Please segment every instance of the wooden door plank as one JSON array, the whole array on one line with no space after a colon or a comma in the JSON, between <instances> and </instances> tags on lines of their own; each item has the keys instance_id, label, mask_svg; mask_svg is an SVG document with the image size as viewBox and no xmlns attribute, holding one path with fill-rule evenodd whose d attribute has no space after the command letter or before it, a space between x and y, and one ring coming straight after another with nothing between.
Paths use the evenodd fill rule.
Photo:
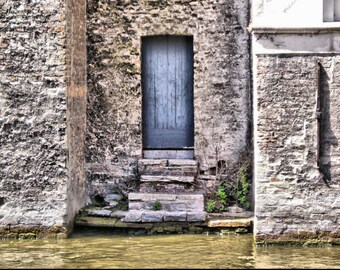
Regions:
<instances>
[{"instance_id":1,"label":"wooden door plank","mask_svg":"<svg viewBox=\"0 0 340 270\"><path fill-rule=\"evenodd\" d=\"M156 49L155 51L156 57L156 62L154 67L152 67L155 71L155 83L156 103L155 101L156 107L156 116L155 114L156 122L156 128L163 129L167 129L168 127L167 121L168 121L167 107L168 103L167 94L167 78L168 74L167 57L167 37L157 37L157 43L154 44Z\"/></svg>"},{"instance_id":2,"label":"wooden door plank","mask_svg":"<svg viewBox=\"0 0 340 270\"><path fill-rule=\"evenodd\" d=\"M177 36L156 36L156 37L143 38L142 49L143 104L143 145L145 149L180 149L186 147L192 147L194 142L193 119L193 57L192 38Z\"/></svg>"},{"instance_id":3,"label":"wooden door plank","mask_svg":"<svg viewBox=\"0 0 340 270\"><path fill-rule=\"evenodd\" d=\"M173 37L170 39L168 39L168 102L169 100L168 109L168 116L169 114L168 127L170 129L175 129L176 127L176 106L177 84L177 45L178 39L177 37Z\"/></svg>"}]
</instances>

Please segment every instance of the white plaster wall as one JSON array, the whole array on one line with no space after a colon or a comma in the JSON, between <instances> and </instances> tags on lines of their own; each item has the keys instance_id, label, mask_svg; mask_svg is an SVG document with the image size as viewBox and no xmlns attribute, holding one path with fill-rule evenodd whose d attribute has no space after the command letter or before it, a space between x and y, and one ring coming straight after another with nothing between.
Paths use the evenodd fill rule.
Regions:
<instances>
[{"instance_id":1,"label":"white plaster wall","mask_svg":"<svg viewBox=\"0 0 340 270\"><path fill-rule=\"evenodd\" d=\"M328 0L252 0L252 21L251 26L254 27L286 28L313 28L317 27L319 28L340 27L340 22L323 22L323 2Z\"/></svg>"}]
</instances>

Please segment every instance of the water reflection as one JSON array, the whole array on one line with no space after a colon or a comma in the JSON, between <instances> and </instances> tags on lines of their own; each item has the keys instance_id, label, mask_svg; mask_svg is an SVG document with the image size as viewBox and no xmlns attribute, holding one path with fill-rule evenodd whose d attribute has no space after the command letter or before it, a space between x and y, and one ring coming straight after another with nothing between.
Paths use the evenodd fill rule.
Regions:
<instances>
[{"instance_id":1,"label":"water reflection","mask_svg":"<svg viewBox=\"0 0 340 270\"><path fill-rule=\"evenodd\" d=\"M57 240L42 240L2 241L0 248L0 268L118 268L122 269L151 268L213 268L218 269L237 268L340 268L340 247L309 248L295 247L254 247L252 235L232 236L204 235L173 235L151 236L133 236L85 235L74 235L71 239Z\"/></svg>"},{"instance_id":2,"label":"water reflection","mask_svg":"<svg viewBox=\"0 0 340 270\"><path fill-rule=\"evenodd\" d=\"M255 250L255 263L254 268L284 268L288 269L295 268L310 268L319 269L340 268L340 247L292 247L282 246L280 247L257 247Z\"/></svg>"}]
</instances>

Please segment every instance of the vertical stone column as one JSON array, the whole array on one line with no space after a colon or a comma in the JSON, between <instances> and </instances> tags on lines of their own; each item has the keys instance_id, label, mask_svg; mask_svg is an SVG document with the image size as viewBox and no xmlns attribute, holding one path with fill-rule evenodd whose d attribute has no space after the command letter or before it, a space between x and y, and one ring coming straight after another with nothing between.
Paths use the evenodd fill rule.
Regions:
<instances>
[{"instance_id":1,"label":"vertical stone column","mask_svg":"<svg viewBox=\"0 0 340 270\"><path fill-rule=\"evenodd\" d=\"M86 116L86 92L87 87L86 72L86 0L67 0L67 34L68 38L67 43L68 67L67 94L67 136L68 158L68 166L69 180L67 193L68 197L68 221L71 222L75 214L85 203L85 150L84 146L85 138Z\"/></svg>"},{"instance_id":2,"label":"vertical stone column","mask_svg":"<svg viewBox=\"0 0 340 270\"><path fill-rule=\"evenodd\" d=\"M60 237L64 237L69 221L66 217L68 203L67 188L69 182L67 162L66 135L66 91L67 69L65 44L68 37L65 30L66 8L65 1L59 0L31 1L6 0L0 2L0 126L0 238L23 238L42 237L46 234L56 234Z\"/></svg>"}]
</instances>

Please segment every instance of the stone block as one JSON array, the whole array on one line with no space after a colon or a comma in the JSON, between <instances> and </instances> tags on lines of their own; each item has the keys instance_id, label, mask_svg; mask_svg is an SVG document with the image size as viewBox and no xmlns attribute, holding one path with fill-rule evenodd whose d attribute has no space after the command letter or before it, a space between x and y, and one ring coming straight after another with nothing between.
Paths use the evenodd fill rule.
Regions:
<instances>
[{"instance_id":1,"label":"stone block","mask_svg":"<svg viewBox=\"0 0 340 270\"><path fill-rule=\"evenodd\" d=\"M173 201L176 199L176 195L172 194L152 193L130 193L128 197L129 197L129 201L134 201L132 200L141 201L153 201L160 200L169 201Z\"/></svg>"},{"instance_id":2,"label":"stone block","mask_svg":"<svg viewBox=\"0 0 340 270\"><path fill-rule=\"evenodd\" d=\"M227 208L230 213L243 213L244 211L243 209L237 206L232 206Z\"/></svg>"},{"instance_id":3,"label":"stone block","mask_svg":"<svg viewBox=\"0 0 340 270\"><path fill-rule=\"evenodd\" d=\"M208 221L208 227L234 227L232 228L239 227L251 227L253 224L253 220L252 218L238 219L222 219L222 218L220 219L212 220Z\"/></svg>"},{"instance_id":4,"label":"stone block","mask_svg":"<svg viewBox=\"0 0 340 270\"><path fill-rule=\"evenodd\" d=\"M146 182L142 182L144 183L140 183L139 190L141 192L149 193L160 192L170 194L175 194L179 192L181 193L186 192L194 192L194 188L192 185L188 186L188 184L178 183L180 184L168 183L162 183Z\"/></svg>"},{"instance_id":5,"label":"stone block","mask_svg":"<svg viewBox=\"0 0 340 270\"><path fill-rule=\"evenodd\" d=\"M119 194L109 194L105 196L104 199L107 202L115 201L119 201L123 199L123 196Z\"/></svg>"},{"instance_id":6,"label":"stone block","mask_svg":"<svg viewBox=\"0 0 340 270\"><path fill-rule=\"evenodd\" d=\"M191 166L195 167L197 166L197 162L196 160L184 159L169 159L168 162L168 166Z\"/></svg>"},{"instance_id":7,"label":"stone block","mask_svg":"<svg viewBox=\"0 0 340 270\"><path fill-rule=\"evenodd\" d=\"M111 217L116 218L124 218L128 212L129 211L124 211L118 210L116 211L112 211L111 216Z\"/></svg>"},{"instance_id":8,"label":"stone block","mask_svg":"<svg viewBox=\"0 0 340 270\"><path fill-rule=\"evenodd\" d=\"M84 216L86 217L80 216L75 219L75 224L77 225L95 227L114 227L117 221L117 219L115 218L110 218L96 217Z\"/></svg>"},{"instance_id":9,"label":"stone block","mask_svg":"<svg viewBox=\"0 0 340 270\"><path fill-rule=\"evenodd\" d=\"M118 205L120 203L116 201L110 201L109 204L110 207L114 207Z\"/></svg>"},{"instance_id":10,"label":"stone block","mask_svg":"<svg viewBox=\"0 0 340 270\"><path fill-rule=\"evenodd\" d=\"M167 164L167 160L165 159L141 159L139 160L138 161L138 165L143 166L160 166L165 167Z\"/></svg>"},{"instance_id":11,"label":"stone block","mask_svg":"<svg viewBox=\"0 0 340 270\"><path fill-rule=\"evenodd\" d=\"M174 159L193 159L193 150L143 150L144 158L149 159L165 159L169 158Z\"/></svg>"},{"instance_id":12,"label":"stone block","mask_svg":"<svg viewBox=\"0 0 340 270\"><path fill-rule=\"evenodd\" d=\"M176 197L176 199L181 200L187 200L191 201L202 202L202 203L204 202L204 198L203 194L178 194Z\"/></svg>"},{"instance_id":13,"label":"stone block","mask_svg":"<svg viewBox=\"0 0 340 270\"><path fill-rule=\"evenodd\" d=\"M88 215L91 216L108 217L111 215L112 211L108 210L92 210L88 212Z\"/></svg>"},{"instance_id":14,"label":"stone block","mask_svg":"<svg viewBox=\"0 0 340 270\"><path fill-rule=\"evenodd\" d=\"M187 215L187 220L188 222L199 221L205 221L206 219L206 212L188 212Z\"/></svg>"},{"instance_id":15,"label":"stone block","mask_svg":"<svg viewBox=\"0 0 340 270\"><path fill-rule=\"evenodd\" d=\"M167 209L166 210L173 212L177 212L195 210L196 208L192 206L192 203L187 201L175 201L177 202L167 205Z\"/></svg>"},{"instance_id":16,"label":"stone block","mask_svg":"<svg viewBox=\"0 0 340 270\"><path fill-rule=\"evenodd\" d=\"M173 182L186 183L190 183L194 182L194 176L179 176L161 175L142 175L140 179L142 183L143 182L169 182L169 183Z\"/></svg>"},{"instance_id":17,"label":"stone block","mask_svg":"<svg viewBox=\"0 0 340 270\"><path fill-rule=\"evenodd\" d=\"M185 212L165 212L164 214L164 218L163 218L165 222L172 221L186 221L187 219L187 213Z\"/></svg>"},{"instance_id":18,"label":"stone block","mask_svg":"<svg viewBox=\"0 0 340 270\"><path fill-rule=\"evenodd\" d=\"M142 213L142 222L162 222L163 220L163 215L164 215L163 211L146 211Z\"/></svg>"},{"instance_id":19,"label":"stone block","mask_svg":"<svg viewBox=\"0 0 340 270\"><path fill-rule=\"evenodd\" d=\"M139 210L143 209L143 204L142 202L138 202L130 201L129 204L129 210Z\"/></svg>"},{"instance_id":20,"label":"stone block","mask_svg":"<svg viewBox=\"0 0 340 270\"><path fill-rule=\"evenodd\" d=\"M141 222L142 220L142 213L144 212L136 210L135 211L131 210L132 211L128 211L124 218L120 221L127 222Z\"/></svg>"}]
</instances>

